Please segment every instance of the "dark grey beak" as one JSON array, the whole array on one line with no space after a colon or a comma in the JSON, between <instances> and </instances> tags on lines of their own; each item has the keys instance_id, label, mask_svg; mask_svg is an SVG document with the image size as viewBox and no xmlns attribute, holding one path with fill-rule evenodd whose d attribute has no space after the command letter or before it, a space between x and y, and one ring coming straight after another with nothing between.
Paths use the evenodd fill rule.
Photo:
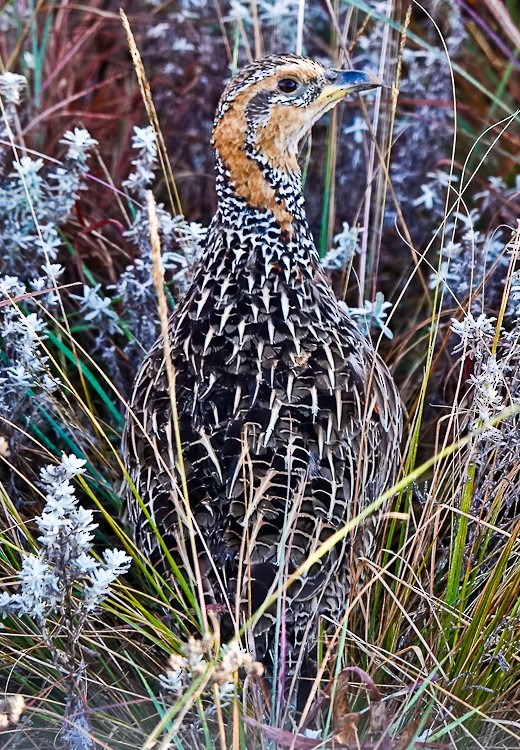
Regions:
<instances>
[{"instance_id":1,"label":"dark grey beak","mask_svg":"<svg viewBox=\"0 0 520 750\"><path fill-rule=\"evenodd\" d=\"M336 102L353 93L358 93L385 85L382 80L372 74L354 70L347 71L343 70L327 69L324 74L327 82L317 99L318 102L322 103L329 109Z\"/></svg>"},{"instance_id":2,"label":"dark grey beak","mask_svg":"<svg viewBox=\"0 0 520 750\"><path fill-rule=\"evenodd\" d=\"M344 91L346 96L347 93L357 93L375 88L385 86L384 82L379 78L372 74L354 70L342 70L328 69L325 75L330 82L331 89L328 84L325 88L331 92L332 88L338 91Z\"/></svg>"}]
</instances>

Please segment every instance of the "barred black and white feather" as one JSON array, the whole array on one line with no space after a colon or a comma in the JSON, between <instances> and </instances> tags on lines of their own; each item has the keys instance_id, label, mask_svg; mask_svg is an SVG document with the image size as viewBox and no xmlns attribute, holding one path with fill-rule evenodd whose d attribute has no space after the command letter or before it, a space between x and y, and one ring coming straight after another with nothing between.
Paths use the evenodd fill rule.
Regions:
<instances>
[{"instance_id":1,"label":"barred black and white feather","mask_svg":"<svg viewBox=\"0 0 520 750\"><path fill-rule=\"evenodd\" d=\"M243 70L223 93L215 125L218 210L208 231L206 248L190 288L171 316L169 331L184 466L191 512L200 536L198 556L209 602L232 602L239 596L244 617L329 537L394 483L399 460L402 414L399 396L387 367L338 302L321 269L315 245L306 220L299 173L294 157L300 134L329 106L320 100L336 74L305 58L277 56L260 60ZM177 563L189 571L191 564L171 410L162 340L147 355L135 381L124 441L124 456L132 482ZM294 660L303 638L315 639L320 615L331 621L340 620L349 597L350 556L371 554L375 521L369 518L356 533L349 534L287 591L283 609L287 639L287 664ZM153 528L132 492L125 494L130 521L139 547L156 562L163 557ZM256 628L259 657L265 659L273 643L274 613L265 615ZM276 84L289 78L303 83L301 95L286 102ZM290 131L284 153L276 153L284 144L284 128Z\"/></svg>"}]
</instances>

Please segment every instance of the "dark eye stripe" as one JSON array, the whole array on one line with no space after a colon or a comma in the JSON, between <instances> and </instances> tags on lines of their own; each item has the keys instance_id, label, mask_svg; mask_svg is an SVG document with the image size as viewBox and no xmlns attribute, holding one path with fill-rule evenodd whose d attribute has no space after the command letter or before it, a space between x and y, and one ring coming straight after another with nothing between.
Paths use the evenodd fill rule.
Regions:
<instances>
[{"instance_id":1,"label":"dark eye stripe","mask_svg":"<svg viewBox=\"0 0 520 750\"><path fill-rule=\"evenodd\" d=\"M281 79L278 83L279 90L283 93L291 93L295 91L299 86L299 82L293 79L289 78L284 78L286 79Z\"/></svg>"}]
</instances>

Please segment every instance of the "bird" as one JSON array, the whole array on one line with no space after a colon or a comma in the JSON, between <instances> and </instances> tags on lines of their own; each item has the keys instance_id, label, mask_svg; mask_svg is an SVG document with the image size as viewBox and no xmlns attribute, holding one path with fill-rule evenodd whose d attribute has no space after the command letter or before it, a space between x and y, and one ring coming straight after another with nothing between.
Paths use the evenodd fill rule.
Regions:
<instances>
[{"instance_id":1,"label":"bird","mask_svg":"<svg viewBox=\"0 0 520 750\"><path fill-rule=\"evenodd\" d=\"M293 575L318 548L394 483L399 465L399 447L402 431L402 406L396 385L386 365L335 295L322 268L306 216L298 156L301 144L316 121L348 95L380 87L383 82L369 73L331 68L307 57L287 54L266 56L243 67L224 89L215 117L212 138L215 160L217 208L206 235L204 250L187 292L176 306L168 323L168 354L174 379L168 375L164 340L160 337L145 357L135 379L124 430L123 453L129 480L123 501L137 546L153 563L171 571L166 552L192 582L198 568L205 602L225 608L244 622L292 575L293 581L254 624L253 633L257 659L273 662L276 648L288 675L295 674L302 654L316 648L321 623L338 623L346 610L351 588L351 561L373 553L377 518L369 517L312 564L303 576Z\"/></svg>"}]
</instances>

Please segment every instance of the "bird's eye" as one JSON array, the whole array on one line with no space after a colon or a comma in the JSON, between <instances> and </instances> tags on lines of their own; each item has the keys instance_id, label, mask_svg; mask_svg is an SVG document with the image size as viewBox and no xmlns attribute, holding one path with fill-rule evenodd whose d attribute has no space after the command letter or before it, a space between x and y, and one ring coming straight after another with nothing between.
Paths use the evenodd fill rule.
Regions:
<instances>
[{"instance_id":1,"label":"bird's eye","mask_svg":"<svg viewBox=\"0 0 520 750\"><path fill-rule=\"evenodd\" d=\"M278 83L278 89L283 93L287 94L296 91L299 86L299 82L293 79L289 78L284 78L286 79L281 79Z\"/></svg>"}]
</instances>

